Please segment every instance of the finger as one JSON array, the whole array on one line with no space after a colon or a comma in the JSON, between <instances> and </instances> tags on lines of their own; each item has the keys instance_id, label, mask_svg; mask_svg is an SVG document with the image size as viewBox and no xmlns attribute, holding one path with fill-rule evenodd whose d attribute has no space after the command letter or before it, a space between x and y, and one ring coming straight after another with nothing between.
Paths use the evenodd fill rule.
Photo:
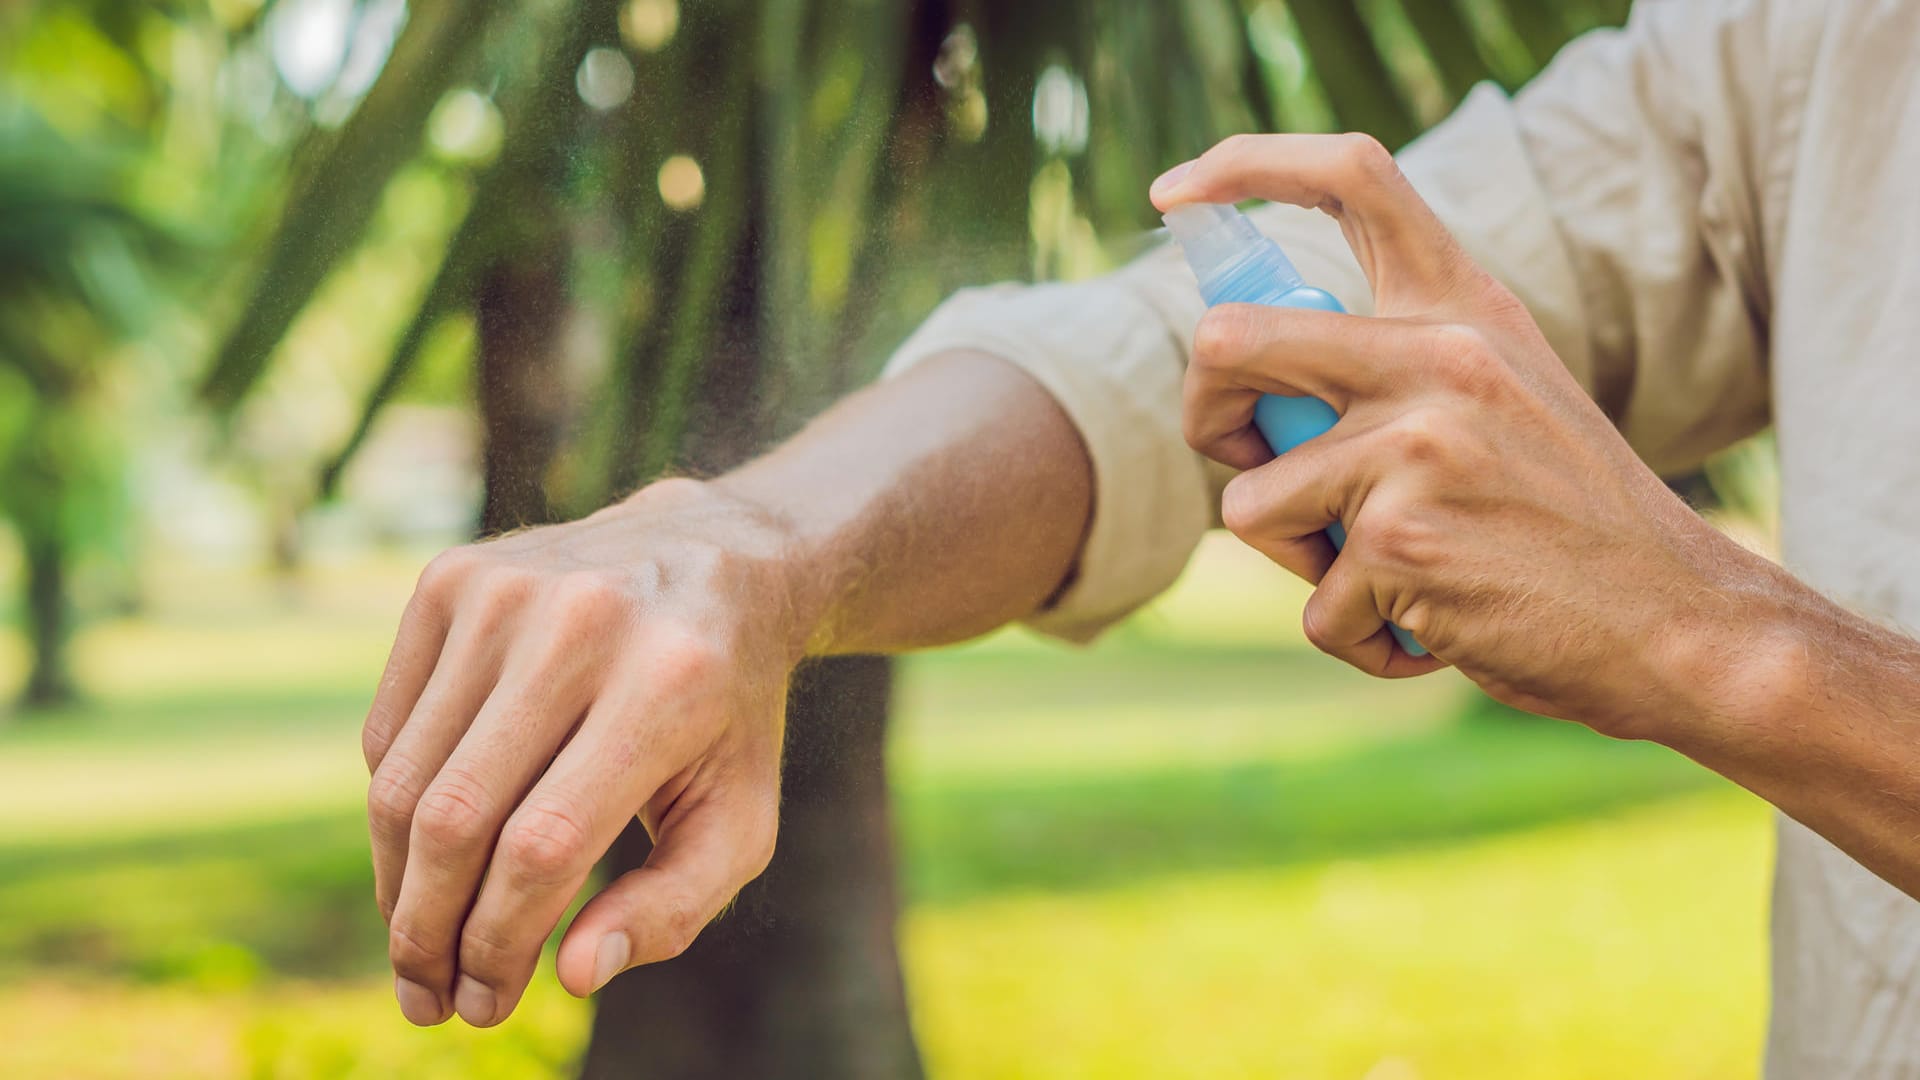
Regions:
<instances>
[{"instance_id":1,"label":"finger","mask_svg":"<svg viewBox=\"0 0 1920 1080\"><path fill-rule=\"evenodd\" d=\"M1401 649L1388 628L1376 590L1364 566L1336 559L1304 607L1302 624L1305 635L1314 646L1367 673L1386 678L1413 677L1446 667L1446 663L1432 655L1414 657Z\"/></svg>"},{"instance_id":2,"label":"finger","mask_svg":"<svg viewBox=\"0 0 1920 1080\"><path fill-rule=\"evenodd\" d=\"M1358 408L1401 399L1431 382L1431 374L1420 370L1450 331L1426 324L1308 310L1229 304L1210 308L1196 328L1193 350L1183 385L1183 429L1189 445L1212 458L1240 468L1257 466L1272 454L1251 451L1249 440L1261 438L1252 426L1261 394L1317 397L1343 417Z\"/></svg>"},{"instance_id":3,"label":"finger","mask_svg":"<svg viewBox=\"0 0 1920 1080\"><path fill-rule=\"evenodd\" d=\"M569 905L586 882L594 864L632 815L630 806L590 804L558 785L542 785L515 811L504 828L479 895L461 930L458 947L458 983L454 998L458 1014L470 1025L485 1027L500 1023L515 1009L537 964L540 950Z\"/></svg>"},{"instance_id":4,"label":"finger","mask_svg":"<svg viewBox=\"0 0 1920 1080\"><path fill-rule=\"evenodd\" d=\"M371 837L376 897L383 917L390 917L399 894L415 809L428 784L435 777L494 688L503 651L491 618L457 620L446 647L407 721L399 730L372 776L368 791L368 818Z\"/></svg>"},{"instance_id":5,"label":"finger","mask_svg":"<svg viewBox=\"0 0 1920 1080\"><path fill-rule=\"evenodd\" d=\"M500 831L508 816L547 765L579 717L583 703L562 689L577 684L543 669L534 678L508 675L486 702L461 741L423 793L415 809L401 885L391 923L390 952L397 975L457 1006L456 971L463 926Z\"/></svg>"},{"instance_id":6,"label":"finger","mask_svg":"<svg viewBox=\"0 0 1920 1080\"><path fill-rule=\"evenodd\" d=\"M579 997L597 991L618 973L640 965L667 960L680 955L746 884L762 872L772 857L777 822L771 799L734 800L717 797L698 802L664 824L647 864L618 878L584 907L562 940L556 965L563 987Z\"/></svg>"},{"instance_id":7,"label":"finger","mask_svg":"<svg viewBox=\"0 0 1920 1080\"><path fill-rule=\"evenodd\" d=\"M611 695L591 707L578 735L564 748L502 830L479 894L460 936L456 1008L467 1022L484 1027L504 1019L517 1004L538 959L540 949L597 861L639 809L706 748L689 745L676 736L693 728L674 715L691 703L663 684L657 666L648 666L641 689ZM649 736L636 733L638 718L646 718Z\"/></svg>"},{"instance_id":8,"label":"finger","mask_svg":"<svg viewBox=\"0 0 1920 1080\"><path fill-rule=\"evenodd\" d=\"M1178 167L1156 181L1150 196L1161 211L1194 202L1232 203L1254 198L1320 209L1336 218L1370 282L1379 314L1393 315L1431 310L1455 293L1462 281L1480 272L1404 176L1394 158L1378 141L1364 134L1236 135L1220 142L1183 170Z\"/></svg>"},{"instance_id":9,"label":"finger","mask_svg":"<svg viewBox=\"0 0 1920 1080\"><path fill-rule=\"evenodd\" d=\"M420 698L446 641L449 623L441 581L447 572L434 568L442 564L436 559L423 574L402 615L394 643L362 731L363 754L370 774L377 769L393 740Z\"/></svg>"},{"instance_id":10,"label":"finger","mask_svg":"<svg viewBox=\"0 0 1920 1080\"><path fill-rule=\"evenodd\" d=\"M1344 507L1358 504L1364 493L1364 479L1354 463L1352 440L1336 429L1257 468L1240 474L1227 483L1222 494L1222 523L1238 538L1302 579L1317 584L1332 565L1337 551L1325 530L1342 522Z\"/></svg>"}]
</instances>

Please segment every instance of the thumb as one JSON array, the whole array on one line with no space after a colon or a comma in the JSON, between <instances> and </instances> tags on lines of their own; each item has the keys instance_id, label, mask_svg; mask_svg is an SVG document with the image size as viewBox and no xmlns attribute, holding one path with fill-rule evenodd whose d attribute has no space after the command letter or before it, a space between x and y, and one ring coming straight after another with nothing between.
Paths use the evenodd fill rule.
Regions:
<instances>
[{"instance_id":1,"label":"thumb","mask_svg":"<svg viewBox=\"0 0 1920 1080\"><path fill-rule=\"evenodd\" d=\"M772 855L776 824L771 806L764 814L717 799L693 805L664 825L644 866L622 875L589 901L576 916L559 946L556 966L561 983L572 994L583 997L598 991L614 976L635 966L667 960L681 954L746 884L764 870Z\"/></svg>"},{"instance_id":2,"label":"thumb","mask_svg":"<svg viewBox=\"0 0 1920 1080\"><path fill-rule=\"evenodd\" d=\"M1392 156L1378 141L1364 134L1244 134L1227 138L1193 161L1171 169L1154 182L1150 195L1161 211L1195 202L1232 203L1255 198L1322 210L1337 219L1373 290L1377 314L1395 316L1424 315L1440 310L1465 281L1483 276L1403 174Z\"/></svg>"}]
</instances>

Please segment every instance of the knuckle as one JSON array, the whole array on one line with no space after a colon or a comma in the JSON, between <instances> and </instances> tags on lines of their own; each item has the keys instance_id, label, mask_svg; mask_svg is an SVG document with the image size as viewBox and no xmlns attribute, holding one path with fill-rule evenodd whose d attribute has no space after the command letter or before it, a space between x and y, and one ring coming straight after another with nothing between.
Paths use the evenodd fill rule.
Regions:
<instances>
[{"instance_id":1,"label":"knuckle","mask_svg":"<svg viewBox=\"0 0 1920 1080\"><path fill-rule=\"evenodd\" d=\"M1223 490L1221 504L1222 524L1235 535L1244 538L1259 526L1265 501L1250 479L1251 473L1242 473L1229 482Z\"/></svg>"},{"instance_id":2,"label":"knuckle","mask_svg":"<svg viewBox=\"0 0 1920 1080\"><path fill-rule=\"evenodd\" d=\"M1414 567L1429 567L1436 563L1441 549L1437 533L1418 515L1397 509L1374 515L1365 525L1366 549L1370 561L1390 565Z\"/></svg>"},{"instance_id":3,"label":"knuckle","mask_svg":"<svg viewBox=\"0 0 1920 1080\"><path fill-rule=\"evenodd\" d=\"M1194 372L1190 370L1183 386L1181 415L1183 437L1189 448L1204 454L1209 450L1212 433L1207 396L1202 392Z\"/></svg>"},{"instance_id":4,"label":"knuckle","mask_svg":"<svg viewBox=\"0 0 1920 1080\"><path fill-rule=\"evenodd\" d=\"M1303 635L1311 645L1319 651L1331 653L1337 646L1331 631L1331 623L1324 605L1310 601L1303 609L1301 623Z\"/></svg>"},{"instance_id":5,"label":"knuckle","mask_svg":"<svg viewBox=\"0 0 1920 1080\"><path fill-rule=\"evenodd\" d=\"M427 983L434 981L446 958L444 950L426 944L418 932L396 920L389 930L389 961L396 973L417 982Z\"/></svg>"},{"instance_id":6,"label":"knuckle","mask_svg":"<svg viewBox=\"0 0 1920 1080\"><path fill-rule=\"evenodd\" d=\"M501 841L502 855L512 874L521 881L537 885L559 885L572 877L581 859L588 854L589 835L584 815L570 805L550 797L531 800L515 815Z\"/></svg>"},{"instance_id":7,"label":"knuckle","mask_svg":"<svg viewBox=\"0 0 1920 1080\"><path fill-rule=\"evenodd\" d=\"M1216 375L1233 369L1250 336L1250 319L1243 305L1224 305L1208 309L1196 326L1190 365L1202 374Z\"/></svg>"},{"instance_id":8,"label":"knuckle","mask_svg":"<svg viewBox=\"0 0 1920 1080\"><path fill-rule=\"evenodd\" d=\"M496 926L471 922L462 931L459 958L460 971L488 984L497 984L521 963L522 946Z\"/></svg>"},{"instance_id":9,"label":"knuckle","mask_svg":"<svg viewBox=\"0 0 1920 1080\"><path fill-rule=\"evenodd\" d=\"M387 832L403 832L413 817L418 798L411 776L412 769L390 755L374 773L368 787L368 812L370 820L377 828Z\"/></svg>"},{"instance_id":10,"label":"knuckle","mask_svg":"<svg viewBox=\"0 0 1920 1080\"><path fill-rule=\"evenodd\" d=\"M692 899L684 896L671 896L663 902L660 912L660 950L663 959L671 959L684 953L694 942L708 921L701 906Z\"/></svg>"},{"instance_id":11,"label":"knuckle","mask_svg":"<svg viewBox=\"0 0 1920 1080\"><path fill-rule=\"evenodd\" d=\"M1489 317L1500 325L1530 327L1534 325L1530 311L1514 292L1490 273L1476 264L1472 264L1480 290L1479 302L1484 305Z\"/></svg>"},{"instance_id":12,"label":"knuckle","mask_svg":"<svg viewBox=\"0 0 1920 1080\"><path fill-rule=\"evenodd\" d=\"M1391 177L1397 174L1398 166L1391 152L1373 135L1352 131L1341 136L1341 153L1348 169L1358 175L1371 180L1376 180Z\"/></svg>"},{"instance_id":13,"label":"knuckle","mask_svg":"<svg viewBox=\"0 0 1920 1080\"><path fill-rule=\"evenodd\" d=\"M1232 163L1245 160L1258 146L1257 136L1243 132L1229 135L1218 142L1204 157L1210 157L1220 162Z\"/></svg>"},{"instance_id":14,"label":"knuckle","mask_svg":"<svg viewBox=\"0 0 1920 1080\"><path fill-rule=\"evenodd\" d=\"M602 574L582 572L568 575L560 580L554 591L554 601L562 623L601 629L615 619L624 609L625 594L618 584Z\"/></svg>"},{"instance_id":15,"label":"knuckle","mask_svg":"<svg viewBox=\"0 0 1920 1080\"><path fill-rule=\"evenodd\" d=\"M1390 438L1395 455L1404 462L1432 465L1448 458L1452 450L1452 430L1444 419L1432 410L1422 410L1405 414L1390 430Z\"/></svg>"},{"instance_id":16,"label":"knuckle","mask_svg":"<svg viewBox=\"0 0 1920 1080\"><path fill-rule=\"evenodd\" d=\"M449 767L427 787L414 810L414 827L424 839L443 847L468 848L483 842L489 816L487 808L490 800L477 778L456 767Z\"/></svg>"},{"instance_id":17,"label":"knuckle","mask_svg":"<svg viewBox=\"0 0 1920 1080\"><path fill-rule=\"evenodd\" d=\"M705 692L717 678L723 677L725 658L724 650L704 636L691 630L675 629L661 633L652 647L651 677L655 686L668 696L690 696Z\"/></svg>"},{"instance_id":18,"label":"knuckle","mask_svg":"<svg viewBox=\"0 0 1920 1080\"><path fill-rule=\"evenodd\" d=\"M1489 392L1500 380L1506 370L1497 352L1484 334L1474 327L1460 324L1448 324L1434 329L1434 371L1442 381L1456 390L1477 398Z\"/></svg>"},{"instance_id":19,"label":"knuckle","mask_svg":"<svg viewBox=\"0 0 1920 1080\"><path fill-rule=\"evenodd\" d=\"M1188 448L1196 452L1204 454L1211 446L1211 441L1206 431L1200 427L1198 421L1189 416L1183 423L1183 438Z\"/></svg>"},{"instance_id":20,"label":"knuckle","mask_svg":"<svg viewBox=\"0 0 1920 1080\"><path fill-rule=\"evenodd\" d=\"M431 559L421 571L415 589L416 596L431 601L445 600L468 579L478 563L478 557L474 547L469 545L445 550Z\"/></svg>"},{"instance_id":21,"label":"knuckle","mask_svg":"<svg viewBox=\"0 0 1920 1080\"><path fill-rule=\"evenodd\" d=\"M361 746L366 765L371 772L376 771L384 759L393 742L394 735L390 726L384 722L376 723L370 719L361 729Z\"/></svg>"},{"instance_id":22,"label":"knuckle","mask_svg":"<svg viewBox=\"0 0 1920 1080\"><path fill-rule=\"evenodd\" d=\"M484 627L493 628L506 620L526 599L533 584L533 575L517 567L496 566L490 568L483 574L475 575L469 588L473 592L472 609Z\"/></svg>"},{"instance_id":23,"label":"knuckle","mask_svg":"<svg viewBox=\"0 0 1920 1080\"><path fill-rule=\"evenodd\" d=\"M1490 344L1485 336L1477 327L1463 323L1445 323L1431 327L1436 355L1443 359L1456 359L1463 358L1475 361L1485 358L1491 351Z\"/></svg>"},{"instance_id":24,"label":"knuckle","mask_svg":"<svg viewBox=\"0 0 1920 1080\"><path fill-rule=\"evenodd\" d=\"M1434 626L1432 605L1424 600L1416 599L1406 604L1395 616L1393 621L1410 635L1424 644L1431 644Z\"/></svg>"}]
</instances>

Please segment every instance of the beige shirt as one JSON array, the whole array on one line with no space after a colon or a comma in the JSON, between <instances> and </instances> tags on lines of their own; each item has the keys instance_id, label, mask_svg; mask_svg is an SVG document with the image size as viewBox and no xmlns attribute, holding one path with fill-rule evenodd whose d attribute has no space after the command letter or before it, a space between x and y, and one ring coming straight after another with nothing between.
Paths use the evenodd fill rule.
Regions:
<instances>
[{"instance_id":1,"label":"beige shirt","mask_svg":"<svg viewBox=\"0 0 1920 1080\"><path fill-rule=\"evenodd\" d=\"M1772 421L1781 453L1784 559L1805 580L1859 609L1915 627L1920 620L1920 200L1920 0L1641 0L1627 29L1583 36L1514 99L1486 86L1400 156L1404 169L1473 255L1524 299L1556 349L1653 468L1673 473ZM1169 585L1212 523L1224 474L1183 444L1178 413L1182 364L1202 305L1178 254L1162 249L1105 278L1073 284L992 286L955 295L899 350L890 372L949 348L981 349L1020 364L1056 396L1082 432L1096 471L1096 512L1072 584L1033 625L1070 639L1086 639ZM1773 910L1773 1017L1766 1074L1777 1080L1920 1076L1920 907L1794 822L1781 820ZM1332 221L1312 212L1272 206L1255 215L1312 282L1366 312L1367 286Z\"/></svg>"}]
</instances>

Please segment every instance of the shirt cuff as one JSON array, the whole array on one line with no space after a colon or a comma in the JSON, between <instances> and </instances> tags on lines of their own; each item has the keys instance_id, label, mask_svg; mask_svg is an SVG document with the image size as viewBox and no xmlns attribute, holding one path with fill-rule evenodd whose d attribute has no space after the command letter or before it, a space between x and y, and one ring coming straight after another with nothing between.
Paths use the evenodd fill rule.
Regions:
<instances>
[{"instance_id":1,"label":"shirt cuff","mask_svg":"<svg viewBox=\"0 0 1920 1080\"><path fill-rule=\"evenodd\" d=\"M1113 277L1069 284L999 285L963 290L944 303L894 354L882 376L892 377L933 355L958 350L983 352L1010 361L1042 385L1063 408L1084 442L1095 475L1092 519L1068 584L1047 606L1022 621L1044 634L1076 642L1087 642L1175 581L1213 517L1203 460L1186 445L1179 423L1183 347L1137 293Z\"/></svg>"}]
</instances>

